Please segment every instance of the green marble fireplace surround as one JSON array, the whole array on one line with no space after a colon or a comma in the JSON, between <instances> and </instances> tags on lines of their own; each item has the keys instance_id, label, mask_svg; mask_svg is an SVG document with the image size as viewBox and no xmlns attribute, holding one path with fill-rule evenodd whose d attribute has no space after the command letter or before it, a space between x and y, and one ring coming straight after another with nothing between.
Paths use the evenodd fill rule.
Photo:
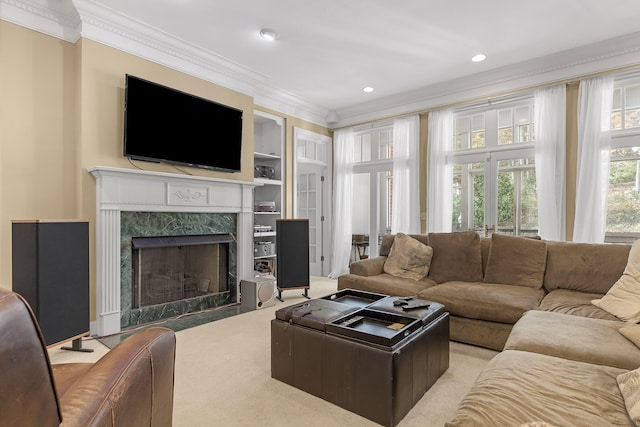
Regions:
<instances>
[{"instance_id":1,"label":"green marble fireplace surround","mask_svg":"<svg viewBox=\"0 0 640 427\"><path fill-rule=\"evenodd\" d=\"M128 212L124 211L120 213L121 281L120 303L121 307L121 328L127 328L189 313L229 304L237 301L236 288L233 284L237 282L236 255L236 246L237 225L236 214L230 213L193 213L171 212ZM229 234L233 242L229 243L228 291L200 296L154 305L135 308L132 303L133 271L132 255L133 251L131 239L135 237L205 235L208 234Z\"/></svg>"}]
</instances>

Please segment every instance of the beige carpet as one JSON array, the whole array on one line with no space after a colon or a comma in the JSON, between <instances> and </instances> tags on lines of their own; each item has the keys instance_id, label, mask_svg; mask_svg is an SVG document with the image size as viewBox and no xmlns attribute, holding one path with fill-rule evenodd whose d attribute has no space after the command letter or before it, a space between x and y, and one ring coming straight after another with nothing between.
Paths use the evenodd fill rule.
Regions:
<instances>
[{"instance_id":1,"label":"beige carpet","mask_svg":"<svg viewBox=\"0 0 640 427\"><path fill-rule=\"evenodd\" d=\"M299 289L283 292L284 303L277 301L276 306L239 315L177 332L174 410L174 427L212 426L373 426L377 424L271 378L270 373L270 323L276 309L304 300ZM399 426L441 426L452 417L459 402L469 389L479 373L496 352L452 342L450 368L403 419ZM97 349L94 353L87 354L51 349L50 354L53 363L96 360L109 350L96 340L86 340L83 346ZM314 276L309 293L310 298L320 297L336 291L336 281Z\"/></svg>"}]
</instances>

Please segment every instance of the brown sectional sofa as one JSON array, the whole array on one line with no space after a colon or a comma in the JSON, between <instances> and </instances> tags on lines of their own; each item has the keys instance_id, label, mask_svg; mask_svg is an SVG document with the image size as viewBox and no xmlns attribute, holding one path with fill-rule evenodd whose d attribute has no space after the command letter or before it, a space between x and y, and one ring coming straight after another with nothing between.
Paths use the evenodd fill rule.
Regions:
<instances>
[{"instance_id":1,"label":"brown sectional sofa","mask_svg":"<svg viewBox=\"0 0 640 427\"><path fill-rule=\"evenodd\" d=\"M393 276L384 272L384 264L393 243L394 235L385 236L380 247L380 256L352 263L349 274L338 277L338 290L349 288L401 296L415 296L444 304L451 315L451 339L497 350L502 350L514 324L528 311L535 309L609 320L617 320L614 316L591 304L591 300L602 297L623 273L630 249L630 245L586 244L559 242L546 242L538 240L495 235L493 240L498 240L502 250L493 252L496 258L489 260L492 247L492 238L481 238L474 232L457 233L432 233L428 235L410 235L426 244L435 243L431 268L427 277L419 281ZM522 267L521 264L532 264L529 245L544 246L544 254L537 254L538 264ZM522 272L527 270L537 274L538 287L530 281L522 285ZM486 277L500 279L500 282L492 282ZM476 264L474 268L467 267L471 263ZM486 275L488 267L491 276Z\"/></svg>"},{"instance_id":2,"label":"brown sectional sofa","mask_svg":"<svg viewBox=\"0 0 640 427\"><path fill-rule=\"evenodd\" d=\"M350 274L338 278L338 289L352 288L389 294L412 295L444 304L451 316L450 339L501 351L483 371L447 426L515 426L542 421L552 425L634 425L628 413L616 379L619 375L640 367L640 349L618 331L626 323L591 303L605 294L624 273L631 245L589 244L544 241L495 235L491 238L480 238L474 233L441 233L411 236L434 247L429 275L419 281L397 277L384 272L384 264L394 241L394 236L385 236L380 247L380 257L352 263ZM481 263L482 278L477 276L465 263Z\"/></svg>"}]
</instances>

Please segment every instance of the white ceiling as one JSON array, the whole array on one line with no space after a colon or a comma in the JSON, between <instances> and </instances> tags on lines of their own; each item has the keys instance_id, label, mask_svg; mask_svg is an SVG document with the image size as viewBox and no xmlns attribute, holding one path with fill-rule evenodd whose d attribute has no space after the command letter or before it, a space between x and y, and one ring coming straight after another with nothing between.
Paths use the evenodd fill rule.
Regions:
<instances>
[{"instance_id":1,"label":"white ceiling","mask_svg":"<svg viewBox=\"0 0 640 427\"><path fill-rule=\"evenodd\" d=\"M445 81L551 54L627 34L640 31L640 0L544 0L530 1L508 0L264 0L97 0L96 2L199 46L264 75L268 84L296 95L308 102L333 111ZM277 30L279 38L270 44L257 35L262 27ZM489 57L482 63L471 63L471 57L480 51ZM376 90L368 95L361 90L367 85Z\"/></svg>"},{"instance_id":2,"label":"white ceiling","mask_svg":"<svg viewBox=\"0 0 640 427\"><path fill-rule=\"evenodd\" d=\"M137 44L148 51L151 45L145 37L177 41L168 44L160 42L154 59L167 64L163 57L169 50L174 57L186 56L215 62L211 70L223 63L221 76L233 74L236 81L247 82L258 104L278 109L269 96L283 94L282 108L320 117L320 123L328 113L337 113L338 121L355 122L362 119L418 106L416 99L430 97L432 106L438 105L443 93L470 92L499 81L527 77L526 85L534 83L531 76L598 60L603 63L586 71L597 71L629 63L640 64L640 0L284 0L1 0L0 17L73 41L78 31L84 36L108 43L107 39L127 39L114 45L139 55L133 46ZM262 28L275 29L280 36L270 43L258 37ZM487 55L487 61L473 64L471 57L480 52ZM625 57L613 65L606 59L616 55ZM600 42L628 35L623 42ZM44 18L44 25L36 25L33 16ZM363 93L364 86L374 86L375 92ZM596 43L597 47L581 48Z\"/></svg>"}]
</instances>

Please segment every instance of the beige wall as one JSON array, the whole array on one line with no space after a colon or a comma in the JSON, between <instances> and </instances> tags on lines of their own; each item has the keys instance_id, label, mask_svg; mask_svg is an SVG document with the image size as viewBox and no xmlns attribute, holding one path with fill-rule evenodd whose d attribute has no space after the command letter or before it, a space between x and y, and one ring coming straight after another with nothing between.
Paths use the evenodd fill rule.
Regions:
<instances>
[{"instance_id":1,"label":"beige wall","mask_svg":"<svg viewBox=\"0 0 640 427\"><path fill-rule=\"evenodd\" d=\"M566 239L570 241L573 239L573 230L575 219L576 178L577 174L578 129L577 119L578 103L578 95L579 83L575 82L567 85L566 98L567 121L566 122Z\"/></svg>"},{"instance_id":2,"label":"beige wall","mask_svg":"<svg viewBox=\"0 0 640 427\"><path fill-rule=\"evenodd\" d=\"M75 148L75 128L77 113L77 103L78 77L76 65L76 47L68 43L31 31L4 21L0 22L0 102L0 287L11 288L11 221L23 219L43 219L80 218L84 214L78 208L78 196L79 166Z\"/></svg>"},{"instance_id":3,"label":"beige wall","mask_svg":"<svg viewBox=\"0 0 640 427\"><path fill-rule=\"evenodd\" d=\"M95 181L86 169L95 165L128 168L134 167L122 156L125 73L130 74L244 110L242 168L241 173L225 173L182 167L194 175L246 181L253 181L253 98L248 96L86 39L73 44L0 20L0 158L0 287L11 288L11 219L47 219L84 218L95 224ZM293 125L328 135L328 129L276 112L271 113L286 118L287 158L292 154ZM95 227L91 225L91 319L95 320ZM172 165L136 162L142 169L180 174ZM292 163L287 160L287 173L291 173ZM287 182L287 191L292 192L291 184ZM287 216L292 209L288 201Z\"/></svg>"}]
</instances>

